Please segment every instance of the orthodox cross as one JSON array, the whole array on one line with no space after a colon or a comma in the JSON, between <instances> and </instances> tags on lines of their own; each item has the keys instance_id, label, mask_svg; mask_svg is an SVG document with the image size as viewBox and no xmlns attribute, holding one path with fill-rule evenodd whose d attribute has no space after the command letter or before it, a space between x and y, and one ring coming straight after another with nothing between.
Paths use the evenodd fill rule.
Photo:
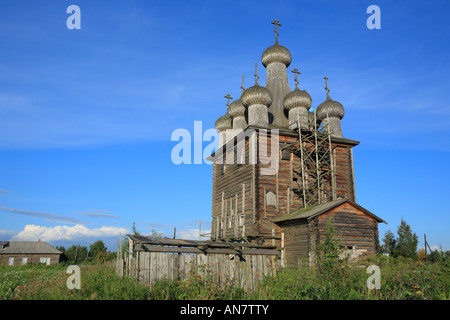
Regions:
<instances>
[{"instance_id":1,"label":"orthodox cross","mask_svg":"<svg viewBox=\"0 0 450 320\"><path fill-rule=\"evenodd\" d=\"M275 25L276 42L277 42L278 34L279 36L277 29L278 31L278 26L283 26L280 24L279 23L278 19L276 19L272 22L270 23Z\"/></svg>"},{"instance_id":2,"label":"orthodox cross","mask_svg":"<svg viewBox=\"0 0 450 320\"><path fill-rule=\"evenodd\" d=\"M244 84L244 76L243 74L242 79L241 94L245 91Z\"/></svg>"},{"instance_id":3,"label":"orthodox cross","mask_svg":"<svg viewBox=\"0 0 450 320\"><path fill-rule=\"evenodd\" d=\"M298 74L301 74L296 67L295 69L294 67L293 71L290 72L295 73L295 85L297 89L298 87L298 82L299 84L297 77Z\"/></svg>"},{"instance_id":4,"label":"orthodox cross","mask_svg":"<svg viewBox=\"0 0 450 320\"><path fill-rule=\"evenodd\" d=\"M258 84L258 81L259 77L257 73L257 64L255 61L255 75L254 73L255 79L255 84Z\"/></svg>"},{"instance_id":5,"label":"orthodox cross","mask_svg":"<svg viewBox=\"0 0 450 320\"><path fill-rule=\"evenodd\" d=\"M327 84L328 77L325 76L324 78L326 83L326 87L325 87L327 94L327 98L329 98L329 94L330 90L328 88L328 82Z\"/></svg>"},{"instance_id":6,"label":"orthodox cross","mask_svg":"<svg viewBox=\"0 0 450 320\"><path fill-rule=\"evenodd\" d=\"M230 99L234 99L230 96L229 92L226 96L223 97L227 99L227 106L228 108L229 104Z\"/></svg>"}]
</instances>

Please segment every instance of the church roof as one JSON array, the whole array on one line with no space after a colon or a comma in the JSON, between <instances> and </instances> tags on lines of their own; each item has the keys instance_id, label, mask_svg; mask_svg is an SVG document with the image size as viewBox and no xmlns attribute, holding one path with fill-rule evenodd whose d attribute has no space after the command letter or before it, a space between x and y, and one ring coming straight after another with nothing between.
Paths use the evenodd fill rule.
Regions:
<instances>
[{"instance_id":1,"label":"church roof","mask_svg":"<svg viewBox=\"0 0 450 320\"><path fill-rule=\"evenodd\" d=\"M335 208L345 203L348 203L366 214L379 222L386 223L386 222L377 216L361 206L347 199L337 199L339 200L330 201L323 204L302 208L291 213L278 219L274 220L275 223L284 223L290 221L303 219L310 220Z\"/></svg>"},{"instance_id":2,"label":"church roof","mask_svg":"<svg viewBox=\"0 0 450 320\"><path fill-rule=\"evenodd\" d=\"M289 119L291 112L293 117L299 113L289 111L296 108L304 108L309 112L309 116L314 113L309 110L313 104L311 97L306 90L302 90L298 89L297 73L299 74L297 67L292 72L296 73L296 85L294 90L291 90L287 76L287 68L290 66L292 59L289 49L283 46L278 43L278 27L282 26L276 18L272 23L275 27L275 44L265 49L260 60L266 69L266 81L265 85L259 85L258 80L259 76L255 72L256 80L256 84L241 93L241 98L230 105L229 113L232 117L245 115L245 122L238 118L239 129L243 129L245 123L253 125L262 125L271 130L271 126L276 126L284 128L291 128L293 122L301 122L300 119ZM315 108L316 112L318 125L328 126L332 136L342 137L342 133L339 121L339 128L331 129L338 126L335 121L330 124L326 120L327 117L337 117L342 119L344 115L344 109L342 104L329 98L329 94L328 84L326 84L327 95L327 99ZM267 112L263 109L259 109L250 115L248 106L253 104L259 104L267 106ZM229 124L223 127L215 127L219 133L229 128ZM312 124L310 120L301 118L301 120ZM304 124L300 128L306 128L309 126ZM234 128L234 122L232 119L232 124Z\"/></svg>"}]
</instances>

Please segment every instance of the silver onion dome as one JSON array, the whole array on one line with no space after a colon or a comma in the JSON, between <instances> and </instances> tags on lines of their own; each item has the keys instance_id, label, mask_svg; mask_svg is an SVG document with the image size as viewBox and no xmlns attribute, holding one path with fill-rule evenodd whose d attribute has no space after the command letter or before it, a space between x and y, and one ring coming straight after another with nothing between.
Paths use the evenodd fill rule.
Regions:
<instances>
[{"instance_id":1,"label":"silver onion dome","mask_svg":"<svg viewBox=\"0 0 450 320\"><path fill-rule=\"evenodd\" d=\"M325 88L327 96L326 100L319 105L316 110L316 116L318 120L323 120L327 118L328 117L336 117L340 119L344 118L344 109L342 104L338 102L331 99L329 95L328 82L328 77L324 77L326 83L326 87Z\"/></svg>"},{"instance_id":2,"label":"silver onion dome","mask_svg":"<svg viewBox=\"0 0 450 320\"><path fill-rule=\"evenodd\" d=\"M228 129L232 129L232 120L228 112L226 114L218 118L215 123L215 127L217 131L223 131Z\"/></svg>"},{"instance_id":3,"label":"silver onion dome","mask_svg":"<svg viewBox=\"0 0 450 320\"><path fill-rule=\"evenodd\" d=\"M257 83L255 85L245 90L243 94L242 95L242 102L245 107L249 107L248 106L257 104L264 105L268 108L272 103L272 95L270 91L264 87L259 86Z\"/></svg>"},{"instance_id":4,"label":"silver onion dome","mask_svg":"<svg viewBox=\"0 0 450 320\"><path fill-rule=\"evenodd\" d=\"M258 81L259 78L257 70L257 63L255 63L255 85L247 89L243 92L241 96L242 102L245 107L248 107L252 105L263 105L267 107L271 105L273 100L271 92L267 88L259 86Z\"/></svg>"},{"instance_id":5,"label":"silver onion dome","mask_svg":"<svg viewBox=\"0 0 450 320\"><path fill-rule=\"evenodd\" d=\"M229 105L228 110L228 114L233 118L241 116L245 116L245 113L246 109L242 102L242 98L239 99L234 101Z\"/></svg>"},{"instance_id":6,"label":"silver onion dome","mask_svg":"<svg viewBox=\"0 0 450 320\"><path fill-rule=\"evenodd\" d=\"M303 107L307 109L308 111L311 107L312 103L312 99L310 95L305 91L307 90L300 90L297 86L295 89L286 95L283 101L284 106L288 110L290 110L295 107Z\"/></svg>"},{"instance_id":7,"label":"silver onion dome","mask_svg":"<svg viewBox=\"0 0 450 320\"><path fill-rule=\"evenodd\" d=\"M267 67L270 63L277 62L283 63L286 67L288 67L292 61L292 57L290 52L286 47L279 45L277 41L276 41L274 45L270 47L269 47L263 52L261 60L264 67Z\"/></svg>"},{"instance_id":8,"label":"silver onion dome","mask_svg":"<svg viewBox=\"0 0 450 320\"><path fill-rule=\"evenodd\" d=\"M344 108L342 104L338 102L333 100L328 96L327 95L327 99L318 106L316 110L316 116L319 120L323 120L327 118L327 116L332 117L337 117L341 120L344 116L345 112L344 113Z\"/></svg>"}]
</instances>

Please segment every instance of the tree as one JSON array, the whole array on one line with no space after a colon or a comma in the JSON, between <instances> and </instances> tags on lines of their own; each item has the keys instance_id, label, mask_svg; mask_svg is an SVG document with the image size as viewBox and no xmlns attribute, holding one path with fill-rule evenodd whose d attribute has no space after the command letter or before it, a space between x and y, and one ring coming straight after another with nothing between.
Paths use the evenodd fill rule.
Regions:
<instances>
[{"instance_id":1,"label":"tree","mask_svg":"<svg viewBox=\"0 0 450 320\"><path fill-rule=\"evenodd\" d=\"M315 250L316 256L316 262L319 269L322 273L329 273L333 270L335 266L340 264L342 261L340 258L341 249L340 248L340 241L334 237L335 232L333 219L329 217L326 227L324 237L324 241L317 245Z\"/></svg>"},{"instance_id":2,"label":"tree","mask_svg":"<svg viewBox=\"0 0 450 320\"><path fill-rule=\"evenodd\" d=\"M55 248L60 251L64 254L66 253L66 249L62 246L56 246Z\"/></svg>"},{"instance_id":3,"label":"tree","mask_svg":"<svg viewBox=\"0 0 450 320\"><path fill-rule=\"evenodd\" d=\"M132 231L133 231L133 235L135 235L140 236L141 234L141 233L137 231L135 224L135 222L133 222Z\"/></svg>"},{"instance_id":4,"label":"tree","mask_svg":"<svg viewBox=\"0 0 450 320\"><path fill-rule=\"evenodd\" d=\"M125 236L123 240L122 239L121 248L121 252L124 253L128 253L129 247L128 236ZM138 236L142 235L141 234L137 229L135 225L135 222L133 222L132 230L132 234Z\"/></svg>"},{"instance_id":5,"label":"tree","mask_svg":"<svg viewBox=\"0 0 450 320\"><path fill-rule=\"evenodd\" d=\"M396 245L394 251L394 256L401 256L406 258L417 259L417 255L418 237L415 233L412 232L410 225L407 224L405 220L404 221L402 217L401 222L398 228L397 233L398 236L396 241Z\"/></svg>"},{"instance_id":6,"label":"tree","mask_svg":"<svg viewBox=\"0 0 450 320\"><path fill-rule=\"evenodd\" d=\"M80 262L82 262L86 260L88 254L88 250L86 246L74 245L73 245L68 249L67 249L65 253L67 256L70 263L76 264Z\"/></svg>"},{"instance_id":7,"label":"tree","mask_svg":"<svg viewBox=\"0 0 450 320\"><path fill-rule=\"evenodd\" d=\"M385 252L389 253L389 255L393 255L396 244L396 240L394 235L389 229L385 234L385 235L382 241L383 241L384 245L382 247L382 251Z\"/></svg>"},{"instance_id":8,"label":"tree","mask_svg":"<svg viewBox=\"0 0 450 320\"><path fill-rule=\"evenodd\" d=\"M90 245L88 256L91 260L95 258L98 254L99 253L104 253L106 254L107 249L105 246L103 241L101 240L99 240Z\"/></svg>"}]
</instances>

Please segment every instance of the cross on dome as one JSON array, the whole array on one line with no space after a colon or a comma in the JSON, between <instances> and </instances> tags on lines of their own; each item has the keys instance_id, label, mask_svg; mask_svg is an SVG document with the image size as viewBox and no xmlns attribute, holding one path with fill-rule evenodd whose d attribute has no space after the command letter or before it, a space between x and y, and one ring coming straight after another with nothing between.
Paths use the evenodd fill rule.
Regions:
<instances>
[{"instance_id":1,"label":"cross on dome","mask_svg":"<svg viewBox=\"0 0 450 320\"><path fill-rule=\"evenodd\" d=\"M297 75L302 73L300 72L299 72L297 68L294 68L293 71L290 72L295 73L295 84L296 88L298 88L298 84L299 82L297 78Z\"/></svg>"},{"instance_id":2,"label":"cross on dome","mask_svg":"<svg viewBox=\"0 0 450 320\"><path fill-rule=\"evenodd\" d=\"M330 98L329 95L330 90L328 88L328 81L327 83L328 77L325 76L324 78L326 83L326 87L325 87L327 95L327 98Z\"/></svg>"},{"instance_id":3,"label":"cross on dome","mask_svg":"<svg viewBox=\"0 0 450 320\"><path fill-rule=\"evenodd\" d=\"M227 99L227 106L229 106L229 103L230 99L234 99L230 96L229 92L226 96L223 97Z\"/></svg>"},{"instance_id":4,"label":"cross on dome","mask_svg":"<svg viewBox=\"0 0 450 320\"><path fill-rule=\"evenodd\" d=\"M278 32L278 26L283 26L279 23L278 19L276 19L272 22L270 23L275 25L275 36L276 34L275 40L277 43L278 35L279 35Z\"/></svg>"},{"instance_id":5,"label":"cross on dome","mask_svg":"<svg viewBox=\"0 0 450 320\"><path fill-rule=\"evenodd\" d=\"M254 73L255 79L255 84L258 84L258 81L259 77L257 71L257 64L255 61L255 75Z\"/></svg>"}]
</instances>

